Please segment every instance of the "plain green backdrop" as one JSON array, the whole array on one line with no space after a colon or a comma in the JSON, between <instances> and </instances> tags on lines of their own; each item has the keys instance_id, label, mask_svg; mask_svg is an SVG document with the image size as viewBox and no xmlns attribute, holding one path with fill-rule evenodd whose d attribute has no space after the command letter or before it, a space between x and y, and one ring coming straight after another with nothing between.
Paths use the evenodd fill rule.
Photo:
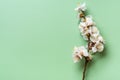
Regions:
<instances>
[{"instance_id":1,"label":"plain green backdrop","mask_svg":"<svg viewBox=\"0 0 120 80\"><path fill-rule=\"evenodd\" d=\"M73 47L76 46L87 45L80 35L78 28L78 24L77 13L73 10L79 2L86 2L88 9L88 13L92 15L102 35L106 41L105 51L100 54L96 54L93 60L89 65L87 69L87 75L86 80L120 80L120 43L119 45L120 39L120 0L0 0L0 80L81 80L83 68L83 61L80 63L74 64L72 59L72 55Z\"/></svg>"}]
</instances>

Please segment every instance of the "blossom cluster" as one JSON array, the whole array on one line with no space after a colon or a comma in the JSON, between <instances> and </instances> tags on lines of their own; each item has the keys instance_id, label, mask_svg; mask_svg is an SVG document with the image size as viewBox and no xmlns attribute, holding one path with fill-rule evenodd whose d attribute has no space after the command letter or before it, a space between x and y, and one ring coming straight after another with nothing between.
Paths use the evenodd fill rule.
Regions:
<instances>
[{"instance_id":1,"label":"blossom cluster","mask_svg":"<svg viewBox=\"0 0 120 80\"><path fill-rule=\"evenodd\" d=\"M85 12L87 8L86 9L86 5L84 2L81 6L80 4L76 9L75 7L75 11L79 12L78 13L78 17L79 17L81 21L80 20L79 26L80 32L83 37L87 42L88 40L88 44L87 47L82 46L80 47L76 47L74 48L73 57L74 62L78 62L83 57L87 58L89 60L93 59L91 57L91 53L102 52L104 49L104 40L96 26L95 22L93 21L92 16L88 15L87 17L85 14Z\"/></svg>"}]
</instances>

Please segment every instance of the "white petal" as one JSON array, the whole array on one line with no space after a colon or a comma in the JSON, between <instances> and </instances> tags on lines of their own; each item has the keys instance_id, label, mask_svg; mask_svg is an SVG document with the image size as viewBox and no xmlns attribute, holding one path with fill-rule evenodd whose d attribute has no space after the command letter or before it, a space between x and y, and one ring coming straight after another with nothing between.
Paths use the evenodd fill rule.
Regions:
<instances>
[{"instance_id":1,"label":"white petal","mask_svg":"<svg viewBox=\"0 0 120 80\"><path fill-rule=\"evenodd\" d=\"M81 12L79 11L84 11L88 8L86 8L86 4L84 3L80 5L76 8L75 7L75 11Z\"/></svg>"},{"instance_id":2,"label":"white petal","mask_svg":"<svg viewBox=\"0 0 120 80\"><path fill-rule=\"evenodd\" d=\"M92 29L92 33L95 34L99 34L99 32L97 28L98 27L93 26Z\"/></svg>"},{"instance_id":3,"label":"white petal","mask_svg":"<svg viewBox=\"0 0 120 80\"><path fill-rule=\"evenodd\" d=\"M87 16L86 19L86 24L89 26L94 24L94 23L91 16Z\"/></svg>"},{"instance_id":4,"label":"white petal","mask_svg":"<svg viewBox=\"0 0 120 80\"><path fill-rule=\"evenodd\" d=\"M78 55L80 59L82 59L82 55L80 55L82 54Z\"/></svg>"},{"instance_id":5,"label":"white petal","mask_svg":"<svg viewBox=\"0 0 120 80\"><path fill-rule=\"evenodd\" d=\"M93 43L94 42L98 41L98 39L99 33L95 33L97 34L91 34L90 39Z\"/></svg>"},{"instance_id":6,"label":"white petal","mask_svg":"<svg viewBox=\"0 0 120 80\"><path fill-rule=\"evenodd\" d=\"M83 56L86 56L84 57L88 56L88 52L86 48L83 46L82 45L81 49L83 53Z\"/></svg>"},{"instance_id":7,"label":"white petal","mask_svg":"<svg viewBox=\"0 0 120 80\"><path fill-rule=\"evenodd\" d=\"M81 6L81 10L84 11L88 8L86 8L86 3L83 3Z\"/></svg>"},{"instance_id":8,"label":"white petal","mask_svg":"<svg viewBox=\"0 0 120 80\"><path fill-rule=\"evenodd\" d=\"M79 7L75 8L75 11L78 11L79 9Z\"/></svg>"},{"instance_id":9,"label":"white petal","mask_svg":"<svg viewBox=\"0 0 120 80\"><path fill-rule=\"evenodd\" d=\"M92 47L92 51L93 53L97 52L97 48L96 47Z\"/></svg>"},{"instance_id":10,"label":"white petal","mask_svg":"<svg viewBox=\"0 0 120 80\"><path fill-rule=\"evenodd\" d=\"M101 36L99 36L98 39L100 41L104 43L105 43L103 37Z\"/></svg>"},{"instance_id":11,"label":"white petal","mask_svg":"<svg viewBox=\"0 0 120 80\"><path fill-rule=\"evenodd\" d=\"M79 57L75 56L73 58L74 63L78 62L80 59Z\"/></svg>"},{"instance_id":12,"label":"white petal","mask_svg":"<svg viewBox=\"0 0 120 80\"><path fill-rule=\"evenodd\" d=\"M88 53L86 49L83 54L86 58L88 55Z\"/></svg>"},{"instance_id":13,"label":"white petal","mask_svg":"<svg viewBox=\"0 0 120 80\"><path fill-rule=\"evenodd\" d=\"M86 23L84 22L80 22L80 26L83 27L87 27Z\"/></svg>"},{"instance_id":14,"label":"white petal","mask_svg":"<svg viewBox=\"0 0 120 80\"><path fill-rule=\"evenodd\" d=\"M102 52L104 49L104 45L101 43L100 42L97 46L97 48L98 52Z\"/></svg>"}]
</instances>

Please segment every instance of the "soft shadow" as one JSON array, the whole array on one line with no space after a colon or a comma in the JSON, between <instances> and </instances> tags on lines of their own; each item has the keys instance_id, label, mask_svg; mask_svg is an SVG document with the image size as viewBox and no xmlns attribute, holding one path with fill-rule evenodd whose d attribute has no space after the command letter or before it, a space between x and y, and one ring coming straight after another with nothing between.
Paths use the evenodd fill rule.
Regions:
<instances>
[{"instance_id":1,"label":"soft shadow","mask_svg":"<svg viewBox=\"0 0 120 80\"><path fill-rule=\"evenodd\" d=\"M104 51L100 53L97 53L93 56L95 56L95 60L94 58L91 62L88 63L87 67L86 76L86 80L87 80L87 75L88 77L91 72L90 71L92 68L93 67L96 65L94 64L103 59L106 60L107 55L108 51L107 47L106 46L104 50Z\"/></svg>"}]
</instances>

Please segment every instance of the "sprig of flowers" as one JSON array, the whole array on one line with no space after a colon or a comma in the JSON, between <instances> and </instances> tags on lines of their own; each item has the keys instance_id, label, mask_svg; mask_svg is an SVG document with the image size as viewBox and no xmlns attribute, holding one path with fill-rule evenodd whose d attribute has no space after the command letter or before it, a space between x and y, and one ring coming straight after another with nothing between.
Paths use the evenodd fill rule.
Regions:
<instances>
[{"instance_id":1,"label":"sprig of flowers","mask_svg":"<svg viewBox=\"0 0 120 80\"><path fill-rule=\"evenodd\" d=\"M75 63L80 61L80 60L84 58L85 60L85 64L83 73L83 77L82 80L86 79L85 78L85 74L87 63L91 61L92 59L92 54L99 52L102 52L104 49L104 44L105 42L99 31L96 26L95 22L93 20L92 16L88 15L85 15L85 12L87 8L86 9L86 4L84 3L80 5L76 8L75 7L75 11L79 12L78 13L78 16L80 20L79 27L80 32L83 38L88 42L87 47L82 46L80 47L74 47L73 55L73 59Z\"/></svg>"}]
</instances>

